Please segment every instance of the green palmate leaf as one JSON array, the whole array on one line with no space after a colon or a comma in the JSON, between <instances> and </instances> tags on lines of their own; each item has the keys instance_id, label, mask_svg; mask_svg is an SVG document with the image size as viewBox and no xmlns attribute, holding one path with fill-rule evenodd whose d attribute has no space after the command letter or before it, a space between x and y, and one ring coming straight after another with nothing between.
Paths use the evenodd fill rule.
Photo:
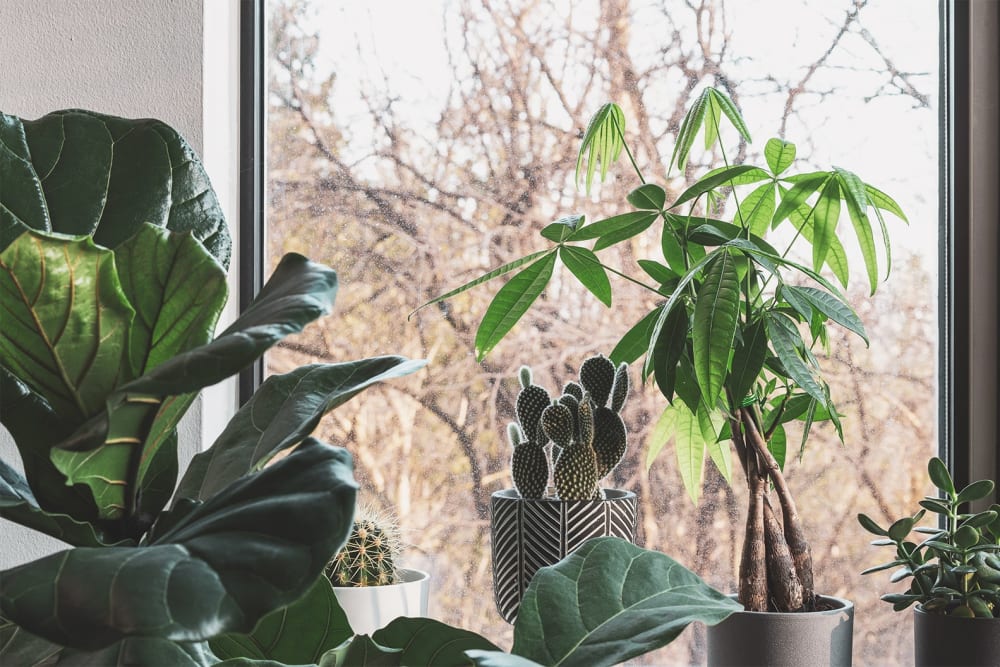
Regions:
<instances>
[{"instance_id":1,"label":"green palmate leaf","mask_svg":"<svg viewBox=\"0 0 1000 667\"><path fill-rule=\"evenodd\" d=\"M746 238L746 230L736 225L719 220L711 220L693 227L688 232L688 240L704 245L723 245L735 240L751 245L767 253L778 255L778 251L770 244L762 238L751 234L750 239ZM693 224L700 220L709 220L702 218L692 217L691 220Z\"/></svg>"},{"instance_id":2,"label":"green palmate leaf","mask_svg":"<svg viewBox=\"0 0 1000 667\"><path fill-rule=\"evenodd\" d=\"M78 520L64 513L46 512L40 508L26 480L19 473L0 459L0 517L13 521L76 546L105 546L102 534L92 524Z\"/></svg>"},{"instance_id":3,"label":"green palmate leaf","mask_svg":"<svg viewBox=\"0 0 1000 667\"><path fill-rule=\"evenodd\" d=\"M475 345L477 360L481 361L510 330L544 290L552 274L556 259L556 255L550 252L517 274L500 289L486 310L476 334Z\"/></svg>"},{"instance_id":4,"label":"green palmate leaf","mask_svg":"<svg viewBox=\"0 0 1000 667\"><path fill-rule=\"evenodd\" d=\"M586 288L606 306L610 308L612 301L611 285L605 269L595 254L588 249L576 246L562 246L559 251L559 256L563 263L580 282Z\"/></svg>"},{"instance_id":5,"label":"green palmate leaf","mask_svg":"<svg viewBox=\"0 0 1000 667\"><path fill-rule=\"evenodd\" d=\"M726 249L718 248L709 253L690 268L678 283L669 299L659 310L659 314L650 335L650 345L646 353L646 361L643 371L644 376L648 376L653 370L654 347L659 339L660 334L673 309L677 307L685 295L687 285L691 283L704 267Z\"/></svg>"},{"instance_id":6,"label":"green palmate leaf","mask_svg":"<svg viewBox=\"0 0 1000 667\"><path fill-rule=\"evenodd\" d=\"M622 362L630 364L640 358L649 346L650 336L659 313L658 307L648 313L621 338L609 355L609 359L616 365Z\"/></svg>"},{"instance_id":7,"label":"green palmate leaf","mask_svg":"<svg viewBox=\"0 0 1000 667\"><path fill-rule=\"evenodd\" d=\"M449 626L438 621L426 618L396 618L386 626L374 632L371 639L383 646L401 650L401 663L405 665L419 665L429 667L456 667L469 664L465 651L499 651L498 647L484 638L472 632Z\"/></svg>"},{"instance_id":8,"label":"green palmate leaf","mask_svg":"<svg viewBox=\"0 0 1000 667\"><path fill-rule=\"evenodd\" d=\"M827 181L812 211L812 218L814 226L814 234L812 243L813 251L813 268L817 271L822 269L832 242L832 238L836 237L836 230L840 215L840 189L837 179L832 178Z\"/></svg>"},{"instance_id":9,"label":"green palmate leaf","mask_svg":"<svg viewBox=\"0 0 1000 667\"><path fill-rule=\"evenodd\" d=\"M173 234L164 229L145 223L135 235L115 250L115 259L123 292L136 311L129 344L130 379L139 376L175 355L206 343L210 340L227 295L226 273L211 254L190 234Z\"/></svg>"},{"instance_id":10,"label":"green palmate leaf","mask_svg":"<svg viewBox=\"0 0 1000 667\"><path fill-rule=\"evenodd\" d=\"M579 186L581 168L586 154L586 191L589 195L594 174L600 162L600 180L605 180L609 166L617 160L624 146L625 116L620 107L613 103L607 103L600 108L590 121L586 129L578 155L575 174L575 183Z\"/></svg>"},{"instance_id":11,"label":"green palmate leaf","mask_svg":"<svg viewBox=\"0 0 1000 667\"><path fill-rule=\"evenodd\" d=\"M850 219L861 249L869 284L870 294L874 294L877 288L878 278L877 258L874 237L870 222L863 208L858 205L852 197L848 196L846 203ZM888 252L888 241L886 237L886 248Z\"/></svg>"},{"instance_id":12,"label":"green palmate leaf","mask_svg":"<svg viewBox=\"0 0 1000 667\"><path fill-rule=\"evenodd\" d=\"M155 119L131 120L80 110L58 111L29 122L0 113L0 170L5 174L0 204L0 251L27 228L73 235L91 234L99 245L112 249L129 238L144 221L179 232L190 231L224 266L228 266L231 244L225 220L207 175L194 151L172 128Z\"/></svg>"},{"instance_id":13,"label":"green palmate leaf","mask_svg":"<svg viewBox=\"0 0 1000 667\"><path fill-rule=\"evenodd\" d=\"M783 470L787 454L787 436L784 427L779 424L775 428L770 439L768 440L767 445L768 449L774 457L779 467Z\"/></svg>"},{"instance_id":14,"label":"green palmate leaf","mask_svg":"<svg viewBox=\"0 0 1000 667\"><path fill-rule=\"evenodd\" d=\"M553 249L545 249L531 254L503 265L455 289L440 295L424 303L408 315L408 319L424 308L462 293L472 288L517 269L533 261L538 258L552 253ZM584 227L578 233L584 231L590 227Z\"/></svg>"},{"instance_id":15,"label":"green palmate leaf","mask_svg":"<svg viewBox=\"0 0 1000 667\"><path fill-rule=\"evenodd\" d=\"M581 215L563 216L542 229L540 233L546 239L559 243L572 237L574 232L584 224L585 217Z\"/></svg>"},{"instance_id":16,"label":"green palmate leaf","mask_svg":"<svg viewBox=\"0 0 1000 667\"><path fill-rule=\"evenodd\" d=\"M733 344L740 307L739 294L739 278L733 257L727 249L720 254L707 269L705 278L698 292L693 318L692 338L693 342L693 358L698 386L705 401L710 405L714 404L721 391L726 377L730 354Z\"/></svg>"},{"instance_id":17,"label":"green palmate leaf","mask_svg":"<svg viewBox=\"0 0 1000 667\"><path fill-rule=\"evenodd\" d=\"M640 233L649 227L658 218L658 213L654 211L634 211L595 222L578 230L573 236L573 241L583 241L607 236L618 240L622 240Z\"/></svg>"},{"instance_id":18,"label":"green palmate leaf","mask_svg":"<svg viewBox=\"0 0 1000 667\"><path fill-rule=\"evenodd\" d=\"M680 275L661 263L652 260L640 259L637 262L644 272L661 285L673 283L680 279Z\"/></svg>"},{"instance_id":19,"label":"green palmate leaf","mask_svg":"<svg viewBox=\"0 0 1000 667\"><path fill-rule=\"evenodd\" d=\"M675 403L667 408L674 411L672 424L676 459L684 486L693 503L697 504L700 497L702 474L704 463L706 443L698 417L690 411L684 403Z\"/></svg>"},{"instance_id":20,"label":"green palmate leaf","mask_svg":"<svg viewBox=\"0 0 1000 667\"><path fill-rule=\"evenodd\" d=\"M706 151L712 148L719 136L720 123L721 117L721 109L718 103L713 96L709 96L708 101L708 106L704 131L704 146Z\"/></svg>"},{"instance_id":21,"label":"green palmate leaf","mask_svg":"<svg viewBox=\"0 0 1000 667\"><path fill-rule=\"evenodd\" d=\"M653 348L653 354L652 363L654 378L662 394L668 401L672 401L677 379L677 365L687 346L689 327L689 320L686 308L680 307L673 310L669 315L663 325Z\"/></svg>"},{"instance_id":22,"label":"green palmate leaf","mask_svg":"<svg viewBox=\"0 0 1000 667\"><path fill-rule=\"evenodd\" d=\"M676 165L679 171L683 171L687 163L689 152L693 144L698 131L703 124L708 111L709 88L706 88L692 104L684 118L680 127L674 149L668 167L668 176L669 169Z\"/></svg>"},{"instance_id":23,"label":"green palmate leaf","mask_svg":"<svg viewBox=\"0 0 1000 667\"><path fill-rule=\"evenodd\" d=\"M891 197L873 186L865 184L865 191L868 202L877 210L879 209L891 212L905 222L909 222L901 208Z\"/></svg>"},{"instance_id":24,"label":"green palmate leaf","mask_svg":"<svg viewBox=\"0 0 1000 667\"><path fill-rule=\"evenodd\" d=\"M63 237L28 232L19 237L0 254L0 312L4 325L0 331L0 363L40 394L63 419L79 423L103 409L104 398L115 386L123 360L134 311L119 286L112 253L95 245L92 239Z\"/></svg>"},{"instance_id":25,"label":"green palmate leaf","mask_svg":"<svg viewBox=\"0 0 1000 667\"><path fill-rule=\"evenodd\" d=\"M188 513L165 533L143 547L79 548L58 553L0 573L0 614L28 631L53 642L86 650L98 650L128 637L158 638L188 642L201 641L224 632L249 632L263 615L302 596L312 585L331 556L344 542L351 526L357 485L352 478L350 454L308 438L294 453L257 474L243 478ZM72 589L72 597L56 593Z\"/></svg>"},{"instance_id":26,"label":"green palmate leaf","mask_svg":"<svg viewBox=\"0 0 1000 667\"><path fill-rule=\"evenodd\" d=\"M777 138L772 138L767 141L764 150L765 158L769 167L774 175L777 176L787 169L794 161L796 153L796 148L794 144Z\"/></svg>"},{"instance_id":27,"label":"green palmate leaf","mask_svg":"<svg viewBox=\"0 0 1000 667\"><path fill-rule=\"evenodd\" d=\"M772 218L772 227L775 228L793 212L803 205L812 194L824 187L831 176L828 172L816 172L807 174L802 174L787 191L782 187L780 201Z\"/></svg>"},{"instance_id":28,"label":"green palmate leaf","mask_svg":"<svg viewBox=\"0 0 1000 667\"><path fill-rule=\"evenodd\" d=\"M752 141L751 136L743 118L736 107L728 96L724 93L716 89L709 89L713 98L713 102L719 106L724 114L737 130L742 138L749 143Z\"/></svg>"},{"instance_id":29,"label":"green palmate leaf","mask_svg":"<svg viewBox=\"0 0 1000 667\"><path fill-rule=\"evenodd\" d=\"M760 236L764 235L770 227L772 217L775 211L775 184L767 183L750 192L741 202L738 211L738 219L743 227L748 228L753 235Z\"/></svg>"},{"instance_id":30,"label":"green palmate leaf","mask_svg":"<svg viewBox=\"0 0 1000 667\"><path fill-rule=\"evenodd\" d=\"M676 428L676 411L672 405L668 404L658 419L649 436L647 442L647 454L645 460L645 467L647 471L651 468L653 462L657 459L669 440L672 438Z\"/></svg>"},{"instance_id":31,"label":"green palmate leaf","mask_svg":"<svg viewBox=\"0 0 1000 667\"><path fill-rule=\"evenodd\" d=\"M703 402L698 408L697 415L699 425L705 444L705 448L714 464L727 483L731 483L732 477L732 463L728 442L720 441L719 435L725 425L725 421L721 412L714 410L709 410Z\"/></svg>"},{"instance_id":32,"label":"green palmate leaf","mask_svg":"<svg viewBox=\"0 0 1000 667\"><path fill-rule=\"evenodd\" d=\"M559 564L539 570L525 593L514 628L513 653L544 665L585 665L592 667L616 664L668 644L693 621L714 625L742 607L710 587L694 574L664 554L645 550L617 538L591 539Z\"/></svg>"},{"instance_id":33,"label":"green palmate leaf","mask_svg":"<svg viewBox=\"0 0 1000 667\"><path fill-rule=\"evenodd\" d=\"M839 237L835 236L828 240L831 242L827 251L826 262L842 285L847 286L849 279L849 268L847 256ZM789 214L789 219L794 226L811 245L814 241L815 235L815 228L811 214L812 210L806 203ZM786 193L787 189L781 188L781 192Z\"/></svg>"},{"instance_id":34,"label":"green palmate leaf","mask_svg":"<svg viewBox=\"0 0 1000 667\"><path fill-rule=\"evenodd\" d=\"M724 186L731 185L731 181L748 174L764 175L756 180L762 180L768 177L764 171L754 165L738 165L711 172L697 181L680 195L669 208L673 209L708 192Z\"/></svg>"},{"instance_id":35,"label":"green palmate leaf","mask_svg":"<svg viewBox=\"0 0 1000 667\"><path fill-rule=\"evenodd\" d=\"M773 182L773 178L765 170L758 167L754 167L748 170L733 172L731 166L722 166L710 170L701 176L700 180L705 181L724 173L729 175L722 184L724 187L732 187L757 183L764 181Z\"/></svg>"},{"instance_id":36,"label":"green palmate leaf","mask_svg":"<svg viewBox=\"0 0 1000 667\"><path fill-rule=\"evenodd\" d=\"M645 217L637 219L627 225L621 226L609 231L598 239L594 246L594 251L598 251L606 248L633 237L643 232L651 226L656 219L658 214L654 213L648 213Z\"/></svg>"},{"instance_id":37,"label":"green palmate leaf","mask_svg":"<svg viewBox=\"0 0 1000 667\"><path fill-rule=\"evenodd\" d=\"M319 576L306 594L291 604L271 612L263 617L251 633L222 635L209 640L212 651L219 659L247 658L259 660L273 660L283 664L311 664L319 662L324 653L339 646L353 635L347 617L339 605L330 581L324 576Z\"/></svg>"},{"instance_id":38,"label":"green palmate leaf","mask_svg":"<svg viewBox=\"0 0 1000 667\"><path fill-rule=\"evenodd\" d=\"M234 375L285 336L300 331L308 323L331 310L337 288L336 272L291 252L284 257L257 297L238 319L212 342L175 356L139 378L119 387L107 400L107 410L51 452L53 463L70 479L88 484L102 501L101 512L107 518L119 517L138 488L144 488L153 463L160 448L171 441L173 431L199 390Z\"/></svg>"},{"instance_id":39,"label":"green palmate leaf","mask_svg":"<svg viewBox=\"0 0 1000 667\"><path fill-rule=\"evenodd\" d=\"M666 194L663 188L655 184L647 183L635 189L627 195L627 201L637 209L658 211L662 210L665 204Z\"/></svg>"},{"instance_id":40,"label":"green palmate leaf","mask_svg":"<svg viewBox=\"0 0 1000 667\"><path fill-rule=\"evenodd\" d=\"M336 364L319 364L302 366L287 374L270 376L238 412L210 448L194 457L178 488L178 496L204 500L246 474L260 469L278 453L297 444L316 428L324 414L340 405L373 384L412 373L426 365L424 360L413 361L397 356L384 356Z\"/></svg>"},{"instance_id":41,"label":"green palmate leaf","mask_svg":"<svg viewBox=\"0 0 1000 667\"><path fill-rule=\"evenodd\" d=\"M740 401L750 394L763 368L767 352L767 337L764 322L758 321L749 325L742 331L742 335L735 349L732 364L732 370L727 381L727 385L734 399Z\"/></svg>"},{"instance_id":42,"label":"green palmate leaf","mask_svg":"<svg viewBox=\"0 0 1000 667\"><path fill-rule=\"evenodd\" d=\"M863 323L858 315L845 301L830 293L813 287L801 287L785 285L781 288L784 294L792 293L808 303L818 311L841 326L855 333L868 344L869 342Z\"/></svg>"},{"instance_id":43,"label":"green palmate leaf","mask_svg":"<svg viewBox=\"0 0 1000 667\"><path fill-rule=\"evenodd\" d=\"M789 377L818 402L822 405L827 406L827 397L819 382L815 377L812 370L807 366L800 355L800 351L804 346L800 335L793 322L785 316L773 312L766 320L766 326L769 338L774 349Z\"/></svg>"}]
</instances>

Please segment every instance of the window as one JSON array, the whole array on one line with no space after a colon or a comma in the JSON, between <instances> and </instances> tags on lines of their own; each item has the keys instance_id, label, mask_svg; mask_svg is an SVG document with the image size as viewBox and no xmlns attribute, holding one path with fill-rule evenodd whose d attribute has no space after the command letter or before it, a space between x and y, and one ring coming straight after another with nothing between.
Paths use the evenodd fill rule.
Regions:
<instances>
[{"instance_id":1,"label":"window","mask_svg":"<svg viewBox=\"0 0 1000 667\"><path fill-rule=\"evenodd\" d=\"M609 350L627 327L588 295L560 281L483 364L475 363L472 341L479 318L497 286L481 288L407 320L406 315L427 299L512 258L540 248L537 229L561 214L580 212L595 220L615 212L601 205L633 184L614 178L592 199L571 187L580 131L597 106L611 98L625 105L642 164L666 164L683 111L704 84L726 88L752 124L753 152L778 133L798 145L800 159L819 167L843 164L898 199L911 221L893 228L893 273L874 298L852 293L873 345L835 339L824 366L844 415L846 447L825 429L815 431L801 461L789 461L789 476L806 517L823 592L852 598L858 607L854 648L860 664L909 663L910 637L878 595L884 582L861 580L857 573L880 558L854 520L857 511L896 517L927 491L923 463L943 442L951 446L959 474L988 475L973 466L961 396L969 397L968 359L960 342L970 335L962 283L950 278L970 249L961 204L970 177L961 165L968 138L941 130L966 101L960 61L939 72L939 34L961 62L969 9L965 3L905 2L778 2L763 12L759 3L520 0L356 3L260 0L252 17L266 26L266 49L255 50L258 71L245 67L246 84L257 82L264 105L243 111L266 115L266 168L254 161L260 189L245 188L247 212L266 204L266 245L257 222L242 226L245 259L257 241L266 266L293 250L337 268L342 283L334 316L267 356L268 373L316 360L341 360L394 352L432 360L417 376L369 391L325 420L318 435L353 451L364 500L397 512L409 541L408 564L433 571L432 615L509 645L510 631L492 608L487 501L491 492L510 485L504 426L511 417L517 367L528 362L548 385L561 383L588 353ZM630 453L615 482L640 494L640 544L669 553L723 590L733 587L740 540L737 498L707 466L702 502L692 507L668 452L646 472L644 438L663 402L655 391L645 391L629 413ZM704 651L698 632L689 631L660 657L661 662L697 662ZM642 305L627 285L615 284L615 299ZM244 259L249 286L262 269Z\"/></svg>"}]
</instances>

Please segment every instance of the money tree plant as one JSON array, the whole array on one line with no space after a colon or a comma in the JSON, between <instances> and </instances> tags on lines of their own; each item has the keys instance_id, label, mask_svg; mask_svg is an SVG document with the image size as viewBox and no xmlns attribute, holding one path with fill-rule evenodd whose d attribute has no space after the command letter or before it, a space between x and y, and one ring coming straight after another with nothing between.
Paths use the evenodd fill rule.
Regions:
<instances>
[{"instance_id":1,"label":"money tree plant","mask_svg":"<svg viewBox=\"0 0 1000 667\"><path fill-rule=\"evenodd\" d=\"M390 356L333 364L314 364L268 378L208 449L196 455L178 483L178 422L204 388L234 375L280 340L331 310L337 290L336 273L297 254L285 255L253 303L225 331L212 335L224 303L230 242L221 211L199 160L177 133L160 121L123 119L82 111L65 111L30 122L0 113L0 421L17 446L25 474L0 460L0 517L66 542L66 549L0 572L0 664L9 665L62 664L215 664L207 640L226 632L249 632L264 615L303 596L350 532L356 489L349 452L309 437L322 415L373 383L412 372L424 363Z\"/></svg>"},{"instance_id":2,"label":"money tree plant","mask_svg":"<svg viewBox=\"0 0 1000 667\"><path fill-rule=\"evenodd\" d=\"M697 135L703 131L706 151L716 147L722 163L703 174L671 200L665 187L648 181L628 146L624 111L612 102L600 108L584 132L575 174L589 192L599 168L601 180L624 152L638 181L618 215L588 224L584 215L564 216L540 230L549 246L493 270L424 304L444 300L499 276L514 273L487 307L475 338L476 355L481 359L498 344L546 287L558 262L605 305L612 307L611 273L652 294L656 305L629 329L609 356L614 363L641 361L642 378L652 378L668 404L653 431L647 461L653 461L672 437L683 482L696 502L706 453L728 481L732 467L729 440L747 484L747 520L739 577L739 601L752 611L812 610L815 603L811 555L798 512L785 480L786 424L801 421L803 447L814 423L829 420L843 440L840 417L814 351L829 343L828 327L838 325L868 341L863 324L844 294L850 277L846 244L853 235L859 248L870 294L880 283L880 258L889 272L890 244L884 212L907 219L893 198L844 168L792 173L797 148L781 137L766 141L762 164L729 162L722 137L722 122L733 125L742 143L752 141L746 123L731 99L715 88L706 88L696 99L681 124L668 168L685 172ZM614 267L597 253L627 243L640 234L652 234L657 254L639 259L634 267Z\"/></svg>"}]
</instances>

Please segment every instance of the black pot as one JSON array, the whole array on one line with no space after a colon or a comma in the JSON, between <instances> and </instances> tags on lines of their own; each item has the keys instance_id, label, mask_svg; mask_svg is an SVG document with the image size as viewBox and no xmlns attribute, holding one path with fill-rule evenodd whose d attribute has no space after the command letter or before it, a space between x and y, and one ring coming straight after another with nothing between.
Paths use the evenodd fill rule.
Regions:
<instances>
[{"instance_id":1,"label":"black pot","mask_svg":"<svg viewBox=\"0 0 1000 667\"><path fill-rule=\"evenodd\" d=\"M995 667L1000 664L1000 618L960 618L925 612L918 604L915 608L914 623L914 647L916 667L927 667L943 665L960 665L970 667Z\"/></svg>"},{"instance_id":2,"label":"black pot","mask_svg":"<svg viewBox=\"0 0 1000 667\"><path fill-rule=\"evenodd\" d=\"M854 604L841 598L819 596L819 600L834 605L833 609L823 611L786 613L741 611L733 614L717 625L707 628L708 656L707 664L711 667L735 666L744 667L760 666L765 667L850 667L852 659Z\"/></svg>"},{"instance_id":3,"label":"black pot","mask_svg":"<svg viewBox=\"0 0 1000 667\"><path fill-rule=\"evenodd\" d=\"M491 536L494 592L497 609L506 622L514 623L522 597L532 577L542 567L555 564L588 540L595 537L614 536L634 543L638 500L633 492L614 489L606 490L604 500L565 501L552 499L522 499L515 489L507 489L491 494Z\"/></svg>"}]
</instances>

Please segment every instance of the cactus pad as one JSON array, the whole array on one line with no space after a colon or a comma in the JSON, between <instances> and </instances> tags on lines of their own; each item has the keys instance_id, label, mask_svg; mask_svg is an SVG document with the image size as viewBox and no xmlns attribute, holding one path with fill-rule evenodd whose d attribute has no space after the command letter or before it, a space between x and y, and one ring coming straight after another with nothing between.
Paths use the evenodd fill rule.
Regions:
<instances>
[{"instance_id":1,"label":"cactus pad","mask_svg":"<svg viewBox=\"0 0 1000 667\"><path fill-rule=\"evenodd\" d=\"M627 432L621 416L611 409L604 407L598 407L594 414L594 431L593 448L595 452L597 463L597 474L599 479L605 477L616 467L623 457L627 447Z\"/></svg>"},{"instance_id":2,"label":"cactus pad","mask_svg":"<svg viewBox=\"0 0 1000 667\"><path fill-rule=\"evenodd\" d=\"M581 366L580 373L580 383L585 391L589 393L594 402L598 406L605 406L611 393L616 373L615 365L608 359L602 355L596 355L585 360Z\"/></svg>"},{"instance_id":3,"label":"cactus pad","mask_svg":"<svg viewBox=\"0 0 1000 667\"><path fill-rule=\"evenodd\" d=\"M596 457L593 449L581 442L574 442L571 446L564 448L555 466L554 481L560 500L588 500L595 496L598 480L596 466Z\"/></svg>"},{"instance_id":4,"label":"cactus pad","mask_svg":"<svg viewBox=\"0 0 1000 667\"><path fill-rule=\"evenodd\" d=\"M513 481L516 489L523 498L539 499L543 497L547 486L549 473L548 464L545 452L542 446L534 442L528 441L516 447L513 452L511 464Z\"/></svg>"},{"instance_id":5,"label":"cactus pad","mask_svg":"<svg viewBox=\"0 0 1000 667\"><path fill-rule=\"evenodd\" d=\"M524 387L519 393L516 400L516 415L523 432L527 439L544 445L544 435L540 429L540 423L542 412L550 405L551 400L546 390L539 386L534 384Z\"/></svg>"},{"instance_id":6,"label":"cactus pad","mask_svg":"<svg viewBox=\"0 0 1000 667\"><path fill-rule=\"evenodd\" d=\"M618 367L615 375L611 398L611 409L616 413L620 413L629 394L630 384L628 373L628 365L623 361Z\"/></svg>"}]
</instances>

